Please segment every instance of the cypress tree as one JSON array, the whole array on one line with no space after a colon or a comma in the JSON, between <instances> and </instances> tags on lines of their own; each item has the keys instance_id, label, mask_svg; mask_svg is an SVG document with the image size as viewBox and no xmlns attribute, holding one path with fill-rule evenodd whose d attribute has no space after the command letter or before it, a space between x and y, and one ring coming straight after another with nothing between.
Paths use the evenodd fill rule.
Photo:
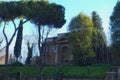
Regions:
<instances>
[{"instance_id":1,"label":"cypress tree","mask_svg":"<svg viewBox=\"0 0 120 80\"><path fill-rule=\"evenodd\" d=\"M105 61L105 57L106 49L105 51L106 47L105 49L106 45L106 39L105 34L103 30L102 23L102 21L98 14L94 11L93 10L92 15L93 26L93 30L92 39L93 49L96 54L96 59L97 63L104 63Z\"/></svg>"},{"instance_id":2,"label":"cypress tree","mask_svg":"<svg viewBox=\"0 0 120 80\"><path fill-rule=\"evenodd\" d=\"M114 8L113 12L110 18L110 22L111 28L110 27L111 33L112 47L112 54L113 60L115 64L119 64L120 59L119 55L120 57L120 2L119 0Z\"/></svg>"}]
</instances>

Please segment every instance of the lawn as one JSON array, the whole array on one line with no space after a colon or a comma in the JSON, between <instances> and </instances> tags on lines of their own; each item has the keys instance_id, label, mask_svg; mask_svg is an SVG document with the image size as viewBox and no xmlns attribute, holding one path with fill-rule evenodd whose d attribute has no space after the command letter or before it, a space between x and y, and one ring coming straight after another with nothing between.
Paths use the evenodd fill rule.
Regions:
<instances>
[{"instance_id":1,"label":"lawn","mask_svg":"<svg viewBox=\"0 0 120 80\"><path fill-rule=\"evenodd\" d=\"M107 65L93 65L91 66L63 66L58 68L54 66L48 66L44 67L43 73L44 77L55 77L57 69L58 70L59 70L63 73L63 77L76 78L84 77L87 78L94 78L92 77L97 78L104 78L106 74L106 72L110 70L111 68L111 66ZM18 71L22 72L22 75L28 77L38 77L39 75L39 68L38 66L32 67L25 66L23 67L18 66L20 67L10 66L9 67L9 76L11 76L11 77L15 76L15 73L20 72ZM4 67L0 67L0 72L3 72L4 71Z\"/></svg>"}]
</instances>

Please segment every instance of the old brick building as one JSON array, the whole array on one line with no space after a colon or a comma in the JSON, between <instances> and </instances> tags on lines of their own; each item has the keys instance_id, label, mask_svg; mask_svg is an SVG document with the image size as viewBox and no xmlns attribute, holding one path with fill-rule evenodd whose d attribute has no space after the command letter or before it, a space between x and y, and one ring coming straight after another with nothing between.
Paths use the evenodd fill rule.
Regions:
<instances>
[{"instance_id":1,"label":"old brick building","mask_svg":"<svg viewBox=\"0 0 120 80\"><path fill-rule=\"evenodd\" d=\"M55 37L49 38L46 39L46 55L47 53L46 59L46 63L50 64L54 64L58 63L63 64L69 64L72 60L72 56L69 51L69 45L68 41L66 37L66 35L64 32L63 34L59 34Z\"/></svg>"}]
</instances>

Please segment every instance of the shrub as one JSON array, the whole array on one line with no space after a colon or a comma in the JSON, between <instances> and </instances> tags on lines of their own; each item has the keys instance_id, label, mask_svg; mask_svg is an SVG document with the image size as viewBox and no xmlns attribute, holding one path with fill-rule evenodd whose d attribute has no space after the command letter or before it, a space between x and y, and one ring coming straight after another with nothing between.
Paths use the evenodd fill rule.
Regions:
<instances>
[{"instance_id":1,"label":"shrub","mask_svg":"<svg viewBox=\"0 0 120 80\"><path fill-rule=\"evenodd\" d=\"M24 64L18 61L13 63L9 64L12 66L24 66Z\"/></svg>"}]
</instances>

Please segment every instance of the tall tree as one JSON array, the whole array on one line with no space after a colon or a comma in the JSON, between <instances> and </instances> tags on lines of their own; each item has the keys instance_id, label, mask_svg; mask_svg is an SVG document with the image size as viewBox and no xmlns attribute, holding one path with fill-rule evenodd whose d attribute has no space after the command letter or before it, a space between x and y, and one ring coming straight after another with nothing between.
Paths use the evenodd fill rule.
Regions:
<instances>
[{"instance_id":1,"label":"tall tree","mask_svg":"<svg viewBox=\"0 0 120 80\"><path fill-rule=\"evenodd\" d=\"M34 45L32 42L31 46L29 40L27 43L28 53L28 55L25 62L26 64L30 65L32 61L31 58L32 58L32 54Z\"/></svg>"},{"instance_id":2,"label":"tall tree","mask_svg":"<svg viewBox=\"0 0 120 80\"><path fill-rule=\"evenodd\" d=\"M23 24L29 20L38 26L39 38L38 42L39 48L39 52L41 56L40 57L42 58L42 53L43 47L40 47L43 45L41 41L42 39L41 26L44 25L52 26L53 27L58 28L63 27L61 26L65 23L64 14L64 9L61 5L51 4L47 3L49 2L42 0L43 1L38 1L30 0L32 1L28 1L22 2L23 1L15 2L1 2L0 5L0 18L5 24L4 23L3 33L5 37L6 41L6 63L5 61L6 65L6 75L8 72L8 56L9 46L13 39L18 29L20 29L20 28ZM9 41L6 34L5 35L6 22L8 21L12 21L14 25L15 30L13 35ZM13 21L17 18L19 18L23 16L25 19L24 23L22 20L24 19L20 19L20 23L19 25L17 29L15 22ZM17 53L15 53L17 57L21 54L19 53L18 52L18 50L21 50L20 49L16 50L17 52ZM21 36L19 39L16 40L21 40L20 38L22 38ZM17 44L20 41L16 41ZM49 29L48 32L49 34ZM20 31L22 31L21 29ZM42 61L42 59L40 60ZM6 79L7 80L7 76Z\"/></svg>"},{"instance_id":3,"label":"tall tree","mask_svg":"<svg viewBox=\"0 0 120 80\"><path fill-rule=\"evenodd\" d=\"M19 10L21 10L21 13L19 26L17 35L16 42L14 48L14 53L17 60L18 60L18 58L21 54L22 39L23 37L23 24L30 20L33 16L35 17L34 13L36 12L33 11L36 7L37 6L39 5L39 7L40 7L43 5L40 5L36 2L42 3L43 2L49 3L48 2L47 0L29 0L31 1L21 0L23 1L19 1L18 4ZM37 10L39 11L40 10L41 12L41 8L40 8ZM29 18L26 18L26 16L28 16L29 14ZM25 21L22 20L25 19ZM34 6L31 6L32 5Z\"/></svg>"},{"instance_id":4,"label":"tall tree","mask_svg":"<svg viewBox=\"0 0 120 80\"><path fill-rule=\"evenodd\" d=\"M44 57L43 59L44 55L43 51L44 41L46 39L43 39L44 35L42 33L42 29L41 31L42 27L44 27L46 25L50 28L61 28L65 22L64 15L64 10L65 10L63 6L52 3L50 4L47 2L41 1L43 2L38 1L36 2L30 2L29 5L31 9L32 9L34 13L30 14L29 14L27 18L30 18L31 19L31 23L32 22L37 26L38 30L38 45L40 57L40 62L41 60L40 65L40 79L41 77L43 66L43 62L42 64ZM48 31L47 33L49 33L49 29ZM33 7L34 5L34 9ZM47 35L49 34L45 34Z\"/></svg>"},{"instance_id":5,"label":"tall tree","mask_svg":"<svg viewBox=\"0 0 120 80\"><path fill-rule=\"evenodd\" d=\"M112 47L112 52L114 63L119 64L120 59L119 55L120 57L120 14L119 16L120 12L120 2L119 0L114 8L113 12L110 18L110 22L111 28L110 27L111 33Z\"/></svg>"},{"instance_id":6,"label":"tall tree","mask_svg":"<svg viewBox=\"0 0 120 80\"><path fill-rule=\"evenodd\" d=\"M14 48L14 54L16 58L16 61L18 61L18 58L21 54L21 49L22 41L23 29L23 23L22 25L23 21L22 19L19 24L18 32L17 35L16 42Z\"/></svg>"},{"instance_id":7,"label":"tall tree","mask_svg":"<svg viewBox=\"0 0 120 80\"><path fill-rule=\"evenodd\" d=\"M82 13L80 13L80 14L73 18L70 23L68 27L68 28L70 32L68 36L71 47L71 51L73 54L73 59L74 63L79 65L80 63L81 65L81 59L85 59L84 60L88 57L92 57L94 56L94 52L92 48L92 42L91 44L92 39L91 36L92 38L91 34L92 36L93 24L91 19L89 19L91 18Z\"/></svg>"},{"instance_id":8,"label":"tall tree","mask_svg":"<svg viewBox=\"0 0 120 80\"><path fill-rule=\"evenodd\" d=\"M37 35L36 37L35 33L31 35L25 35L24 38L24 43L26 43L28 52L27 53L27 57L25 62L28 66L29 65L32 63L33 65L32 60L33 54L34 52L34 57L36 52L37 52L35 48L36 48L35 45L36 47L37 39Z\"/></svg>"},{"instance_id":9,"label":"tall tree","mask_svg":"<svg viewBox=\"0 0 120 80\"><path fill-rule=\"evenodd\" d=\"M29 14L30 8L28 11L27 6L27 2L25 1L18 1L20 2L16 2L18 9L19 10L21 14L19 16L20 21L18 27L19 27L18 30L15 44L14 49L14 54L16 58L16 61L18 61L19 56L20 58L21 52L22 41L23 35L23 26L28 20L29 22L29 20L25 18L26 13Z\"/></svg>"},{"instance_id":10,"label":"tall tree","mask_svg":"<svg viewBox=\"0 0 120 80\"><path fill-rule=\"evenodd\" d=\"M107 54L106 49L106 38L105 34L103 30L102 23L102 21L98 14L94 11L92 13L93 29L92 40L93 48L96 54L96 59L97 63L104 63L105 61L105 54Z\"/></svg>"},{"instance_id":11,"label":"tall tree","mask_svg":"<svg viewBox=\"0 0 120 80\"><path fill-rule=\"evenodd\" d=\"M3 34L5 38L6 42L6 47L5 62L5 80L8 80L8 61L9 51L9 47L16 33L18 28L16 26L15 21L14 23L15 18L19 16L20 14L19 10L18 10L15 2L0 2L0 20L4 23L3 30ZM12 22L14 27L14 31L10 39L8 39L6 32L5 33L6 27L6 23L8 22L11 21Z\"/></svg>"}]
</instances>

